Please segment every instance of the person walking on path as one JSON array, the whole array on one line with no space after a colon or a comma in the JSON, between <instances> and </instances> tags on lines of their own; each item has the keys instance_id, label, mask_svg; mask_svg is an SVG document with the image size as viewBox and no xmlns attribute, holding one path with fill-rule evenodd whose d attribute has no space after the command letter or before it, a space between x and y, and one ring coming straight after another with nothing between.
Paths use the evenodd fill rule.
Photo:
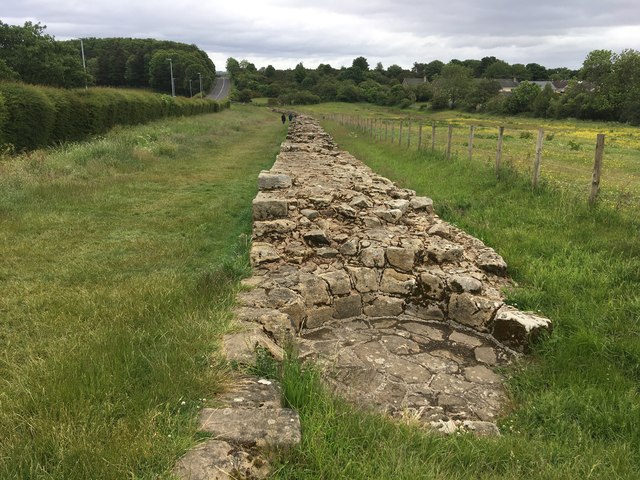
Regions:
<instances>
[{"instance_id":1,"label":"person walking on path","mask_svg":"<svg viewBox=\"0 0 640 480\"><path fill-rule=\"evenodd\" d=\"M288 116L289 121L291 122L293 118L293 114L290 112Z\"/></svg>"},{"instance_id":2,"label":"person walking on path","mask_svg":"<svg viewBox=\"0 0 640 480\"><path fill-rule=\"evenodd\" d=\"M286 121L286 117L284 113L282 113L281 119L283 125Z\"/></svg>"}]
</instances>

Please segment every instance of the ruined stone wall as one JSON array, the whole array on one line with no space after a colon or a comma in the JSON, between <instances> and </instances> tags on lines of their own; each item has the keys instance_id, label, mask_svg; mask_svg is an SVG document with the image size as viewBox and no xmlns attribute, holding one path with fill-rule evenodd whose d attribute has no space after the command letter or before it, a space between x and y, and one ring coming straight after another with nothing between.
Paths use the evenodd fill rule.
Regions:
<instances>
[{"instance_id":1,"label":"ruined stone wall","mask_svg":"<svg viewBox=\"0 0 640 480\"><path fill-rule=\"evenodd\" d=\"M309 117L299 115L291 125L272 170L261 173L258 180L260 192L253 202L253 242L251 252L254 276L246 282L254 288L240 296L239 320L258 321L278 339L337 320L353 318L410 317L418 321L439 321L462 326L493 337L513 350L525 351L529 341L542 329L551 329L547 319L505 305L501 290L509 284L504 260L491 248L459 229L443 221L434 214L432 200L400 187L378 175L347 152L338 150L332 139Z\"/></svg>"}]
</instances>

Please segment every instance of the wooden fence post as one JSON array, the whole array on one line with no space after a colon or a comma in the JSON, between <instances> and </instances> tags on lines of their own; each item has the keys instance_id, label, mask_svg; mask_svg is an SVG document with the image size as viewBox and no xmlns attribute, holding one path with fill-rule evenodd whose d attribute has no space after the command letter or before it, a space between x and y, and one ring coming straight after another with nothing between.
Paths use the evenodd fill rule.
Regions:
<instances>
[{"instance_id":1,"label":"wooden fence post","mask_svg":"<svg viewBox=\"0 0 640 480\"><path fill-rule=\"evenodd\" d=\"M598 134L596 142L595 159L593 172L591 186L591 192L589 198L589 204L593 206L596 202L598 196L600 183L602 163L604 151L605 134Z\"/></svg>"},{"instance_id":2,"label":"wooden fence post","mask_svg":"<svg viewBox=\"0 0 640 480\"><path fill-rule=\"evenodd\" d=\"M543 140L544 136L544 132L541 127L538 131L538 135L536 145L535 157L533 170L532 187L534 189L536 189L538 185L540 175L542 155Z\"/></svg>"},{"instance_id":3,"label":"wooden fence post","mask_svg":"<svg viewBox=\"0 0 640 480\"><path fill-rule=\"evenodd\" d=\"M392 121L391 126L391 144L395 143L394 142L395 136L395 125Z\"/></svg>"},{"instance_id":4,"label":"wooden fence post","mask_svg":"<svg viewBox=\"0 0 640 480\"><path fill-rule=\"evenodd\" d=\"M452 135L453 137L453 125L449 123L448 130L447 142L446 153L446 157L448 161L451 157Z\"/></svg>"},{"instance_id":5,"label":"wooden fence post","mask_svg":"<svg viewBox=\"0 0 640 480\"><path fill-rule=\"evenodd\" d=\"M369 136L372 137L373 137L373 119L370 119L369 124Z\"/></svg>"},{"instance_id":6,"label":"wooden fence post","mask_svg":"<svg viewBox=\"0 0 640 480\"><path fill-rule=\"evenodd\" d=\"M410 148L411 140L411 121L409 118L408 122L407 139L407 146L408 150Z\"/></svg>"},{"instance_id":7,"label":"wooden fence post","mask_svg":"<svg viewBox=\"0 0 640 480\"><path fill-rule=\"evenodd\" d=\"M420 122L419 126L418 139L417 151L421 150L422 144L422 124Z\"/></svg>"},{"instance_id":8,"label":"wooden fence post","mask_svg":"<svg viewBox=\"0 0 640 480\"><path fill-rule=\"evenodd\" d=\"M500 174L499 173L502 155L503 138L504 130L504 126L500 126L499 129L499 133L497 145L496 160L496 175Z\"/></svg>"},{"instance_id":9,"label":"wooden fence post","mask_svg":"<svg viewBox=\"0 0 640 480\"><path fill-rule=\"evenodd\" d=\"M388 138L388 123L385 122L385 143L387 142Z\"/></svg>"},{"instance_id":10,"label":"wooden fence post","mask_svg":"<svg viewBox=\"0 0 640 480\"><path fill-rule=\"evenodd\" d=\"M470 128L468 144L468 156L470 161L472 160L473 148L474 135L475 127L471 124Z\"/></svg>"},{"instance_id":11,"label":"wooden fence post","mask_svg":"<svg viewBox=\"0 0 640 480\"><path fill-rule=\"evenodd\" d=\"M436 123L434 122L432 122L432 126L431 145L431 151L434 151L435 149L436 137Z\"/></svg>"},{"instance_id":12,"label":"wooden fence post","mask_svg":"<svg viewBox=\"0 0 640 480\"><path fill-rule=\"evenodd\" d=\"M403 125L403 121L401 118L400 123L399 130L398 145L401 146L402 146L402 137Z\"/></svg>"}]
</instances>

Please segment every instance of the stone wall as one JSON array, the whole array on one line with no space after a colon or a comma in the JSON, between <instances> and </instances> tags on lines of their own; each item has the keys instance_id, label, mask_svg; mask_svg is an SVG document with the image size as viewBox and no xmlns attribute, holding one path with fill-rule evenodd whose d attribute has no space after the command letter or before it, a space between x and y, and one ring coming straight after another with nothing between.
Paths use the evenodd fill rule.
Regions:
<instances>
[{"instance_id":1,"label":"stone wall","mask_svg":"<svg viewBox=\"0 0 640 480\"><path fill-rule=\"evenodd\" d=\"M336 321L358 318L408 317L418 322L441 322L462 327L490 336L511 349L522 353L540 332L551 328L551 321L532 313L522 312L505 304L501 290L510 285L506 263L493 249L435 215L432 200L400 187L378 175L347 152L340 151L315 120L299 115L291 126L273 168L260 174L258 181L260 191L253 203L253 241L251 252L254 275L245 282L252 289L240 295L239 321L259 322L280 344L286 337Z\"/></svg>"}]
</instances>

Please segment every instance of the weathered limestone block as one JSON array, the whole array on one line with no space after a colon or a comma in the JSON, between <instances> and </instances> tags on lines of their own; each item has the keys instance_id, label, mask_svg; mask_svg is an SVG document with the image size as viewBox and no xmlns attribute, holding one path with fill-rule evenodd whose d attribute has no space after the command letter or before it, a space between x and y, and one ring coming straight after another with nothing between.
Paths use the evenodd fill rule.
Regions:
<instances>
[{"instance_id":1,"label":"weathered limestone block","mask_svg":"<svg viewBox=\"0 0 640 480\"><path fill-rule=\"evenodd\" d=\"M464 252L461 246L440 238L438 237L432 237L424 248L430 260L434 261L439 264L446 263L453 263L461 261L463 258Z\"/></svg>"},{"instance_id":2,"label":"weathered limestone block","mask_svg":"<svg viewBox=\"0 0 640 480\"><path fill-rule=\"evenodd\" d=\"M404 274L392 269L385 269L383 272L380 285L380 291L386 293L407 295L412 291L416 283L414 276Z\"/></svg>"},{"instance_id":3,"label":"weathered limestone block","mask_svg":"<svg viewBox=\"0 0 640 480\"><path fill-rule=\"evenodd\" d=\"M380 228L383 224L382 220L379 218L375 216L371 216L367 215L367 216L362 217L362 221L365 227L370 228Z\"/></svg>"},{"instance_id":4,"label":"weathered limestone block","mask_svg":"<svg viewBox=\"0 0 640 480\"><path fill-rule=\"evenodd\" d=\"M295 299L297 300L288 303L280 307L279 310L288 315L290 322L295 329L295 331L300 331L303 326L305 322L306 316L306 305L302 299Z\"/></svg>"},{"instance_id":5,"label":"weathered limestone block","mask_svg":"<svg viewBox=\"0 0 640 480\"><path fill-rule=\"evenodd\" d=\"M255 221L253 227L253 233L255 237L262 237L266 235L275 234L280 235L289 233L295 230L297 226L296 222L285 219L277 219L279 220L265 221Z\"/></svg>"},{"instance_id":6,"label":"weathered limestone block","mask_svg":"<svg viewBox=\"0 0 640 480\"><path fill-rule=\"evenodd\" d=\"M287 304L293 303L299 300L301 300L301 296L296 292L290 289L285 287L277 287L272 289L271 289L267 295L270 307L277 309Z\"/></svg>"},{"instance_id":7,"label":"weathered limestone block","mask_svg":"<svg viewBox=\"0 0 640 480\"><path fill-rule=\"evenodd\" d=\"M276 250L275 247L268 243L260 242L253 242L251 247L250 254L250 261L253 266L258 266L262 264L270 262L274 262L280 260L280 256Z\"/></svg>"},{"instance_id":8,"label":"weathered limestone block","mask_svg":"<svg viewBox=\"0 0 640 480\"><path fill-rule=\"evenodd\" d=\"M286 199L277 198L263 192L259 192L252 202L253 210L253 220L267 220L287 217L289 212L288 203Z\"/></svg>"},{"instance_id":9,"label":"weathered limestone block","mask_svg":"<svg viewBox=\"0 0 640 480\"><path fill-rule=\"evenodd\" d=\"M239 304L243 306L250 307L254 307L263 308L269 306L270 302L267 294L265 289L260 287L256 287L248 291L238 293L237 298Z\"/></svg>"},{"instance_id":10,"label":"weathered limestone block","mask_svg":"<svg viewBox=\"0 0 640 480\"><path fill-rule=\"evenodd\" d=\"M404 213L399 209L375 209L372 213L381 219L389 223L393 224L398 222Z\"/></svg>"},{"instance_id":11,"label":"weathered limestone block","mask_svg":"<svg viewBox=\"0 0 640 480\"><path fill-rule=\"evenodd\" d=\"M374 299L372 304L364 307L364 314L373 317L386 317L391 316L391 317L399 315L403 312L404 306L404 300L400 298L380 295Z\"/></svg>"},{"instance_id":12,"label":"weathered limestone block","mask_svg":"<svg viewBox=\"0 0 640 480\"><path fill-rule=\"evenodd\" d=\"M258 177L258 186L259 190L268 190L288 188L292 186L292 181L290 176L285 174L276 174L270 173L266 171L261 171Z\"/></svg>"},{"instance_id":13,"label":"weathered limestone block","mask_svg":"<svg viewBox=\"0 0 640 480\"><path fill-rule=\"evenodd\" d=\"M449 284L456 293L468 292L473 293L480 293L482 289L482 282L474 278L469 276L459 275L454 275L449 279Z\"/></svg>"},{"instance_id":14,"label":"weathered limestone block","mask_svg":"<svg viewBox=\"0 0 640 480\"><path fill-rule=\"evenodd\" d=\"M332 295L339 295L348 294L351 290L351 280L349 276L346 271L342 270L337 270L329 273L321 274L320 277L324 279L329 286L330 291Z\"/></svg>"},{"instance_id":15,"label":"weathered limestone block","mask_svg":"<svg viewBox=\"0 0 640 480\"><path fill-rule=\"evenodd\" d=\"M477 256L476 261L477 265L482 269L490 273L500 276L505 276L506 274L507 265L503 258L493 250L488 248L483 251Z\"/></svg>"},{"instance_id":16,"label":"weathered limestone block","mask_svg":"<svg viewBox=\"0 0 640 480\"><path fill-rule=\"evenodd\" d=\"M550 333L552 328L552 324L550 320L530 312L522 312L508 305L504 305L498 311L495 317L492 334L497 339L515 350L522 352L528 350L528 345L543 333Z\"/></svg>"},{"instance_id":17,"label":"weathered limestone block","mask_svg":"<svg viewBox=\"0 0 640 480\"><path fill-rule=\"evenodd\" d=\"M316 250L316 255L321 258L328 259L336 258L338 256L339 252L338 250L330 247L321 247Z\"/></svg>"},{"instance_id":18,"label":"weathered limestone block","mask_svg":"<svg viewBox=\"0 0 640 480\"><path fill-rule=\"evenodd\" d=\"M343 297L338 297L334 299L335 309L335 313L334 317L337 319L343 319L362 315L363 310L362 307L362 297L358 293Z\"/></svg>"},{"instance_id":19,"label":"weathered limestone block","mask_svg":"<svg viewBox=\"0 0 640 480\"><path fill-rule=\"evenodd\" d=\"M356 210L350 206L345 204L340 204L333 208L335 208L336 213L348 219L352 219L356 218L357 214Z\"/></svg>"},{"instance_id":20,"label":"weathered limestone block","mask_svg":"<svg viewBox=\"0 0 640 480\"><path fill-rule=\"evenodd\" d=\"M299 415L293 410L284 408L276 409L240 409L226 408L222 409L206 408L199 413L200 430L213 434L215 439L225 441L230 443L249 447L256 446L261 447L288 448L298 445L301 440Z\"/></svg>"},{"instance_id":21,"label":"weathered limestone block","mask_svg":"<svg viewBox=\"0 0 640 480\"><path fill-rule=\"evenodd\" d=\"M408 272L413 270L416 255L416 251L414 248L388 247L386 250L386 256L390 265L400 270Z\"/></svg>"},{"instance_id":22,"label":"weathered limestone block","mask_svg":"<svg viewBox=\"0 0 640 480\"><path fill-rule=\"evenodd\" d=\"M449 227L445 223L441 222L436 222L428 231L429 235L437 236L442 238L449 239L451 235Z\"/></svg>"},{"instance_id":23,"label":"weathered limestone block","mask_svg":"<svg viewBox=\"0 0 640 480\"><path fill-rule=\"evenodd\" d=\"M312 329L320 327L326 323L330 322L334 319L335 313L335 308L331 306L323 306L317 308L307 309L307 315L305 325L307 329Z\"/></svg>"},{"instance_id":24,"label":"weathered limestone block","mask_svg":"<svg viewBox=\"0 0 640 480\"><path fill-rule=\"evenodd\" d=\"M396 199L385 202L387 206L391 209L398 210L400 210L403 215L406 213L409 207L410 203L408 200L404 199Z\"/></svg>"},{"instance_id":25,"label":"weathered limestone block","mask_svg":"<svg viewBox=\"0 0 640 480\"><path fill-rule=\"evenodd\" d=\"M420 274L418 278L419 285L421 293L428 298L436 300L440 300L444 297L445 287L443 280L438 276L431 273L426 272Z\"/></svg>"},{"instance_id":26,"label":"weathered limestone block","mask_svg":"<svg viewBox=\"0 0 640 480\"><path fill-rule=\"evenodd\" d=\"M340 246L339 250L341 254L348 256L353 256L357 254L359 249L359 240L356 238L352 238L347 240Z\"/></svg>"},{"instance_id":27,"label":"weathered limestone block","mask_svg":"<svg viewBox=\"0 0 640 480\"><path fill-rule=\"evenodd\" d=\"M314 275L305 275L302 279L301 277L302 282L300 290L307 306L310 306L324 304L329 304L331 299L327 290L327 284L321 277Z\"/></svg>"},{"instance_id":28,"label":"weathered limestone block","mask_svg":"<svg viewBox=\"0 0 640 480\"><path fill-rule=\"evenodd\" d=\"M363 293L375 291L379 288L378 272L376 269L364 267L347 267L347 270L351 277L353 284L358 292Z\"/></svg>"},{"instance_id":29,"label":"weathered limestone block","mask_svg":"<svg viewBox=\"0 0 640 480\"><path fill-rule=\"evenodd\" d=\"M275 359L280 360L284 359L284 351L259 328L253 328L251 330L224 335L222 341L222 351L228 362L234 362L249 365L255 363L255 351L257 347L261 347L267 350Z\"/></svg>"},{"instance_id":30,"label":"weathered limestone block","mask_svg":"<svg viewBox=\"0 0 640 480\"><path fill-rule=\"evenodd\" d=\"M373 205L371 201L364 196L363 195L359 195L355 197L354 197L349 204L352 207L362 209L369 208Z\"/></svg>"},{"instance_id":31,"label":"weathered limestone block","mask_svg":"<svg viewBox=\"0 0 640 480\"><path fill-rule=\"evenodd\" d=\"M405 314L421 319L425 320L444 321L444 313L442 308L439 303L416 304L410 303L405 308Z\"/></svg>"},{"instance_id":32,"label":"weathered limestone block","mask_svg":"<svg viewBox=\"0 0 640 480\"><path fill-rule=\"evenodd\" d=\"M267 479L270 472L269 462L261 455L252 454L238 449L226 442L214 439L210 439L187 452L179 461L172 471L173 475L182 480L233 480L239 478L249 478L259 480Z\"/></svg>"},{"instance_id":33,"label":"weathered limestone block","mask_svg":"<svg viewBox=\"0 0 640 480\"><path fill-rule=\"evenodd\" d=\"M433 214L433 199L426 197L415 196L410 201L410 206L413 210L418 211L424 211L428 214Z\"/></svg>"},{"instance_id":34,"label":"weathered limestone block","mask_svg":"<svg viewBox=\"0 0 640 480\"><path fill-rule=\"evenodd\" d=\"M460 294L452 294L449 303L449 319L483 332L488 331L488 326L501 303L467 293Z\"/></svg>"},{"instance_id":35,"label":"weathered limestone block","mask_svg":"<svg viewBox=\"0 0 640 480\"><path fill-rule=\"evenodd\" d=\"M364 266L371 267L384 267L385 263L385 253L383 248L379 247L369 247L361 250L359 258L361 262Z\"/></svg>"},{"instance_id":36,"label":"weathered limestone block","mask_svg":"<svg viewBox=\"0 0 640 480\"><path fill-rule=\"evenodd\" d=\"M300 213L305 217L310 220L312 220L319 217L319 213L317 210L311 209L305 209L307 208L300 210Z\"/></svg>"},{"instance_id":37,"label":"weathered limestone block","mask_svg":"<svg viewBox=\"0 0 640 480\"><path fill-rule=\"evenodd\" d=\"M326 234L323 230L311 230L303 234L303 238L308 245L315 247L319 247L323 246L330 245L330 241Z\"/></svg>"}]
</instances>

